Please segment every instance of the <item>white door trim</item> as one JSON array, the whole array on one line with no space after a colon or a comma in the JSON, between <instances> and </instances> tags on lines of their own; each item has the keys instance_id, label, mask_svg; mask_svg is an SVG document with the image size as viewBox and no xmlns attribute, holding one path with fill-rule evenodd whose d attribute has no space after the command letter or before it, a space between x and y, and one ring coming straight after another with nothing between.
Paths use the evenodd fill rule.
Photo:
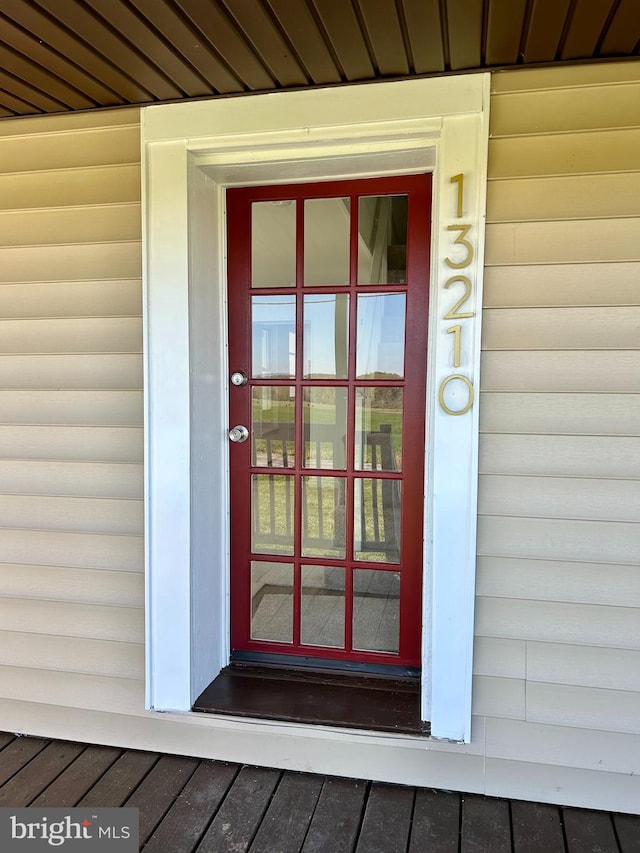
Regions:
<instances>
[{"instance_id":1,"label":"white door trim","mask_svg":"<svg viewBox=\"0 0 640 853\"><path fill-rule=\"evenodd\" d=\"M470 738L476 519L479 360L488 126L489 74L260 95L145 108L142 114L145 322L147 602L147 707L158 710L189 710L194 699L228 661L228 488L225 236L224 190L230 186L434 171L426 465L423 678L423 716L432 722L432 736L468 742ZM458 222L471 225L466 237L473 246L473 261L463 268L473 287L462 311L474 314L461 320L458 366L454 366L454 338L444 317L462 294L443 285L457 271L446 262L464 263L464 246L452 248ZM475 404L462 416L449 415L439 403L438 389L444 387L443 404L452 412L464 407L467 382L475 389ZM464 216L458 217L456 187L450 177L464 173ZM454 373L467 379L446 381Z\"/></svg>"}]
</instances>

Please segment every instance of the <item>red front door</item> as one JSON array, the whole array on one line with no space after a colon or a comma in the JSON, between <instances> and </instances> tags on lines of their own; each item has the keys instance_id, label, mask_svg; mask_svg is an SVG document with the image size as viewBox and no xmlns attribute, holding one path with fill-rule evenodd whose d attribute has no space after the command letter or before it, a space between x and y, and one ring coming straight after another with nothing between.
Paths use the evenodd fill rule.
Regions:
<instances>
[{"instance_id":1,"label":"red front door","mask_svg":"<svg viewBox=\"0 0 640 853\"><path fill-rule=\"evenodd\" d=\"M289 662L306 658L349 668L382 665L416 667L420 665L423 528L425 391L431 182L430 174L400 177L229 190L227 194L230 402L230 432L231 516L231 643L234 656L259 660L276 654Z\"/></svg>"}]
</instances>

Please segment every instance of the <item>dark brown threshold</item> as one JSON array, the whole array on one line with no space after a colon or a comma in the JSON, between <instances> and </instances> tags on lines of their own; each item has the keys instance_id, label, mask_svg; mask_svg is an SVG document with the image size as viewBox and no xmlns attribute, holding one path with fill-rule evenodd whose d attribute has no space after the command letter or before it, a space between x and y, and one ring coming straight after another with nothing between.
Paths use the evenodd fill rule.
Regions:
<instances>
[{"instance_id":1,"label":"dark brown threshold","mask_svg":"<svg viewBox=\"0 0 640 853\"><path fill-rule=\"evenodd\" d=\"M208 713L344 727L378 731L425 735L429 735L429 726L420 720L420 692L418 679L381 677L376 675L359 675L336 672L310 672L305 670L238 664L232 664L220 673L195 702L192 710Z\"/></svg>"}]
</instances>

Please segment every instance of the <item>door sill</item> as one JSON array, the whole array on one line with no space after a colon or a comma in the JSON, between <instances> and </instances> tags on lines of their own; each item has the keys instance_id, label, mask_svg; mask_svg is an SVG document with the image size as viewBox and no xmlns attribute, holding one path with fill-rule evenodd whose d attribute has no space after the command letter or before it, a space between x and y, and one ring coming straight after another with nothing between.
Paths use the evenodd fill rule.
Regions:
<instances>
[{"instance_id":1,"label":"door sill","mask_svg":"<svg viewBox=\"0 0 640 853\"><path fill-rule=\"evenodd\" d=\"M224 669L194 702L193 710L198 712L292 722L418 735L430 735L430 725L420 720L420 682L414 678L392 678L369 675L357 675L334 672L312 672L296 669L233 664Z\"/></svg>"}]
</instances>

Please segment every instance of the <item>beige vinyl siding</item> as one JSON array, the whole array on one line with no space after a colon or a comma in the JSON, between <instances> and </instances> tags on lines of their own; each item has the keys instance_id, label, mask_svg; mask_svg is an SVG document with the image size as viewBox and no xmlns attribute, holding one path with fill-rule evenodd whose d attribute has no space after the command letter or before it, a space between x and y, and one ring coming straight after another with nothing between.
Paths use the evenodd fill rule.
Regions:
<instances>
[{"instance_id":1,"label":"beige vinyl siding","mask_svg":"<svg viewBox=\"0 0 640 853\"><path fill-rule=\"evenodd\" d=\"M605 785L622 800L629 797L628 774L638 770L627 751L636 751L640 724L640 225L640 65L624 65L507 72L494 75L491 114L482 372L474 713L485 716L487 785L505 793L515 785L523 796L541 796L544 772L569 785L579 769L608 771Z\"/></svg>"},{"instance_id":2,"label":"beige vinyl siding","mask_svg":"<svg viewBox=\"0 0 640 853\"><path fill-rule=\"evenodd\" d=\"M0 126L0 571L0 666L5 697L60 706L98 707L132 711L143 684L143 538L141 261L139 111L128 111L3 122Z\"/></svg>"}]
</instances>

